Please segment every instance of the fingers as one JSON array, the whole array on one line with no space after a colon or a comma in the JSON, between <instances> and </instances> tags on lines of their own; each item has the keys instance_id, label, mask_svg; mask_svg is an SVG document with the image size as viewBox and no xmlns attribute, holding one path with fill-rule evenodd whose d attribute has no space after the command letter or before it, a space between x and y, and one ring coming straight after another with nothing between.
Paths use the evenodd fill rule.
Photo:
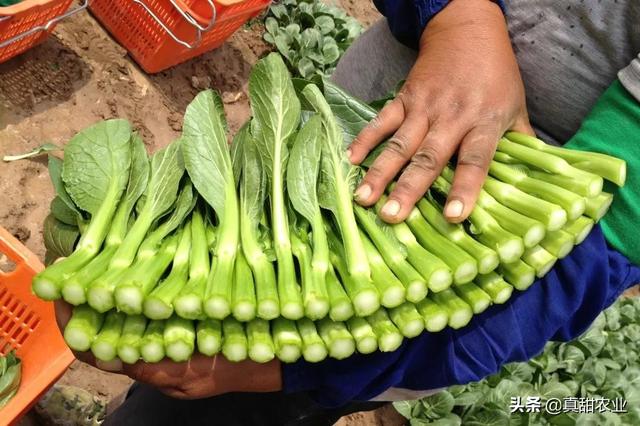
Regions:
<instances>
[{"instance_id":1,"label":"fingers","mask_svg":"<svg viewBox=\"0 0 640 426\"><path fill-rule=\"evenodd\" d=\"M462 133L461 128L440 127L431 129L422 143L413 156L391 192L387 201L380 211L380 216L389 223L397 223L403 221L409 214L418 200L423 197L426 192L454 152Z\"/></svg>"},{"instance_id":2,"label":"fingers","mask_svg":"<svg viewBox=\"0 0 640 426\"><path fill-rule=\"evenodd\" d=\"M366 157L369 152L400 127L405 117L404 107L400 99L395 99L383 108L380 112L360 133L352 142L347 150L347 154L353 164L360 164Z\"/></svg>"},{"instance_id":3,"label":"fingers","mask_svg":"<svg viewBox=\"0 0 640 426\"><path fill-rule=\"evenodd\" d=\"M394 135L388 139L385 149L375 161L369 169L355 193L355 198L357 202L365 206L373 205L384 192L386 187L395 177L416 152L427 131L427 124L426 120L420 121L416 119L408 119Z\"/></svg>"},{"instance_id":4,"label":"fingers","mask_svg":"<svg viewBox=\"0 0 640 426\"><path fill-rule=\"evenodd\" d=\"M457 223L461 222L469 216L474 206L484 182L500 136L498 128L475 127L462 140L459 150L457 164L453 181L444 209L444 215L450 222Z\"/></svg>"}]
</instances>

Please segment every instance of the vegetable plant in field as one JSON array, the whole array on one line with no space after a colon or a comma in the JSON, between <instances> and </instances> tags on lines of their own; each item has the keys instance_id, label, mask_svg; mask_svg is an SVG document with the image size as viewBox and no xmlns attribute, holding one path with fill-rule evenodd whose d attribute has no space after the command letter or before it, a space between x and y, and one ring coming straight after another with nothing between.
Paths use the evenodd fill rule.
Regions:
<instances>
[{"instance_id":1,"label":"vegetable plant in field","mask_svg":"<svg viewBox=\"0 0 640 426\"><path fill-rule=\"evenodd\" d=\"M33 292L47 300L63 299L76 307L64 333L68 345L78 351L92 351L98 359L155 362L167 357L175 361L187 361L196 350L206 355L221 353L236 362L244 359L319 362L328 357L343 359L353 354L396 350L403 341L427 332L462 328L493 305L506 303L515 290L524 291L583 240L612 203L612 195L602 192L602 178L623 184L625 162L598 154L546 148L544 142L510 133L501 141L477 207L466 224L450 225L442 216L443 202L450 188L453 169L448 166L404 223L391 225L381 222L376 211L385 200L368 209L354 203L352 193L364 169L351 165L345 153L346 146L376 113L375 109L351 97L330 82L293 80L282 57L274 52L257 63L248 81L252 116L229 142L221 98L211 90L200 93L186 109L182 137L149 157L143 143L124 120L108 120L83 131L66 144L63 161L50 154L49 170L56 193L43 229L49 262L63 256L33 279ZM546 155L544 165L532 152ZM362 165L365 169L378 150Z\"/></svg>"},{"instance_id":2,"label":"vegetable plant in field","mask_svg":"<svg viewBox=\"0 0 640 426\"><path fill-rule=\"evenodd\" d=\"M332 74L338 61L345 51L351 44L363 31L361 24L354 18L349 16L341 8L326 3L320 0L285 0L272 5L265 20L265 29L264 40L275 47L280 54L284 57L288 67L293 74L305 78L310 78L314 76L326 77Z\"/></svg>"},{"instance_id":3,"label":"vegetable plant in field","mask_svg":"<svg viewBox=\"0 0 640 426\"><path fill-rule=\"evenodd\" d=\"M500 372L479 382L454 386L421 400L394 403L395 408L414 425L509 425L637 425L640 421L640 383L637 378L640 368L638 358L640 330L640 298L625 299L620 300L601 314L584 334L570 343L548 343L542 354L526 363L514 363L504 366ZM569 406L572 401L576 409L553 415L544 410L545 403L550 399L556 399ZM535 412L529 412L521 407L527 402L527 397L540 397L541 408ZM591 398L594 409L589 410L585 404L581 413L580 402Z\"/></svg>"},{"instance_id":4,"label":"vegetable plant in field","mask_svg":"<svg viewBox=\"0 0 640 426\"><path fill-rule=\"evenodd\" d=\"M17 392L20 385L22 374L22 367L21 360L17 358L13 350L6 355L0 357L0 411L10 401Z\"/></svg>"}]
</instances>

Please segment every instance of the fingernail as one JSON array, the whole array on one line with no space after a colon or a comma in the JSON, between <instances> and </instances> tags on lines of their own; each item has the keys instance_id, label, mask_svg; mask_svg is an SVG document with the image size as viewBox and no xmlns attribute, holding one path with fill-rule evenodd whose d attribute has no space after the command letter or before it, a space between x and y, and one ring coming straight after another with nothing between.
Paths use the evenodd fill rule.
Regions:
<instances>
[{"instance_id":1,"label":"fingernail","mask_svg":"<svg viewBox=\"0 0 640 426\"><path fill-rule=\"evenodd\" d=\"M354 194L357 201L366 201L371 196L372 192L372 191L371 187L367 184L363 184L356 190L355 194Z\"/></svg>"},{"instance_id":2,"label":"fingernail","mask_svg":"<svg viewBox=\"0 0 640 426\"><path fill-rule=\"evenodd\" d=\"M349 148L346 150L346 154L349 159L350 160L351 160L352 152L351 148Z\"/></svg>"},{"instance_id":3,"label":"fingernail","mask_svg":"<svg viewBox=\"0 0 640 426\"><path fill-rule=\"evenodd\" d=\"M445 216L451 218L457 218L461 216L463 212L464 208L464 204L461 201L457 200L453 200L448 203L447 204L444 211Z\"/></svg>"},{"instance_id":4,"label":"fingernail","mask_svg":"<svg viewBox=\"0 0 640 426\"><path fill-rule=\"evenodd\" d=\"M392 217L396 216L399 212L401 207L399 202L395 200L389 200L383 207L381 211L385 216Z\"/></svg>"}]
</instances>

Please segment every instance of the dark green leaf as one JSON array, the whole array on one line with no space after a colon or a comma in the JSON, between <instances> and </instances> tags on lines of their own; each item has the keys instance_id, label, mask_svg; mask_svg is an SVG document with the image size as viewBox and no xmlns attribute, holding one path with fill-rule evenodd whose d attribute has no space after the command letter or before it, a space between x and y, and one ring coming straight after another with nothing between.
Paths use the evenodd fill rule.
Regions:
<instances>
[{"instance_id":1,"label":"dark green leaf","mask_svg":"<svg viewBox=\"0 0 640 426\"><path fill-rule=\"evenodd\" d=\"M55 259L69 256L74 250L75 244L79 236L79 232L77 227L65 224L57 220L53 215L48 215L44 222L43 235L45 248L50 255Z\"/></svg>"},{"instance_id":2,"label":"dark green leaf","mask_svg":"<svg viewBox=\"0 0 640 426\"><path fill-rule=\"evenodd\" d=\"M52 201L50 205L50 209L51 213L56 219L65 224L72 226L77 226L77 212L70 209L62 200L58 195Z\"/></svg>"}]
</instances>

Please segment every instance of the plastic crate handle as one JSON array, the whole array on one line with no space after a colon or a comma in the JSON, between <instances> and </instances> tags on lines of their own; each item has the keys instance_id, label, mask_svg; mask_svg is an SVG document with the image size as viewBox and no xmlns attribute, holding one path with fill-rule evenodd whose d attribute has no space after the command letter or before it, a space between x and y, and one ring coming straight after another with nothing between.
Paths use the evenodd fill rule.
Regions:
<instances>
[{"instance_id":1,"label":"plastic crate handle","mask_svg":"<svg viewBox=\"0 0 640 426\"><path fill-rule=\"evenodd\" d=\"M46 24L34 27L24 32L4 41L0 42L0 49L1 49L23 38L41 31L45 31L49 30L52 26L56 24L60 21L77 13L87 8L90 0L84 0L83 3L61 15L49 20ZM0 23L6 21L13 18L13 16L0 16Z\"/></svg>"},{"instance_id":2,"label":"plastic crate handle","mask_svg":"<svg viewBox=\"0 0 640 426\"><path fill-rule=\"evenodd\" d=\"M215 5L212 0L206 0L212 10L212 17L207 26L200 25L195 18L176 4L175 0L170 0L175 9L182 15L185 20L195 27L196 38L194 42L190 43L176 36L166 24L145 4L143 0L133 0L133 2L143 7L146 11L161 27L175 42L189 49L194 49L202 42L202 33L211 29L215 24L217 17L217 10Z\"/></svg>"}]
</instances>

